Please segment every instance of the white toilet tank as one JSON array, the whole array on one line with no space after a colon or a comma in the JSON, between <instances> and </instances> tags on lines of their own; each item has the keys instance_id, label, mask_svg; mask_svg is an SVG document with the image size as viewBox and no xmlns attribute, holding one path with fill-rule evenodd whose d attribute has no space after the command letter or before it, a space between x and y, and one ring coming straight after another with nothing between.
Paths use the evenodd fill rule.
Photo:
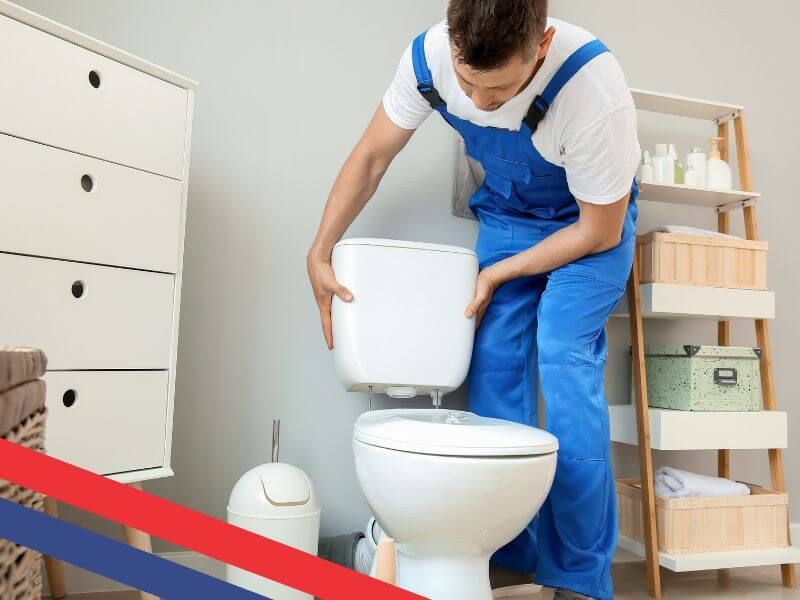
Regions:
<instances>
[{"instance_id":1,"label":"white toilet tank","mask_svg":"<svg viewBox=\"0 0 800 600\"><path fill-rule=\"evenodd\" d=\"M463 313L474 297L478 268L477 256L470 250L452 246L379 239L346 239L335 245L332 256L332 265L338 281L354 294L353 302L347 303L334 297L332 311L335 364L338 376L348 391L367 391L371 385L375 393L386 393L394 397L412 397L419 394L446 393L459 387L466 377L470 361L475 331L474 317L469 319Z\"/></svg>"}]
</instances>

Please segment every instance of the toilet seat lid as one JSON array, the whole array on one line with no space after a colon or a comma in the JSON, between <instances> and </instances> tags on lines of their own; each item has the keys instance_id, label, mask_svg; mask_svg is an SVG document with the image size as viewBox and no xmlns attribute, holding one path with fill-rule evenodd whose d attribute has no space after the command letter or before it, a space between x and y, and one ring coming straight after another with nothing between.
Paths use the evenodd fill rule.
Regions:
<instances>
[{"instance_id":1,"label":"toilet seat lid","mask_svg":"<svg viewBox=\"0 0 800 600\"><path fill-rule=\"evenodd\" d=\"M484 457L499 456L528 456L554 453L558 448L557 438L544 430L507 421L479 416L469 412L443 409L436 411L432 409L393 409L371 411L361 415L355 424L354 439L367 444L384 448L431 455Z\"/></svg>"}]
</instances>

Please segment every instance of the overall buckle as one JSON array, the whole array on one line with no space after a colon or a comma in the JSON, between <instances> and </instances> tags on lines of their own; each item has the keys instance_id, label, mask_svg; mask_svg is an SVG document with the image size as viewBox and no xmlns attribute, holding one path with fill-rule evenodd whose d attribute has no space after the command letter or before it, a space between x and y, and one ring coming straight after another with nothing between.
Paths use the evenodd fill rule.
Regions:
<instances>
[{"instance_id":1,"label":"overall buckle","mask_svg":"<svg viewBox=\"0 0 800 600\"><path fill-rule=\"evenodd\" d=\"M425 100L426 99L433 109L439 106L446 105L445 101L443 100L438 91L430 82L424 82L417 85L418 90Z\"/></svg>"},{"instance_id":2,"label":"overall buckle","mask_svg":"<svg viewBox=\"0 0 800 600\"><path fill-rule=\"evenodd\" d=\"M539 123L545 116L549 107L549 105L545 99L541 95L537 95L533 101L523 121L530 127L532 133L536 131Z\"/></svg>"}]
</instances>

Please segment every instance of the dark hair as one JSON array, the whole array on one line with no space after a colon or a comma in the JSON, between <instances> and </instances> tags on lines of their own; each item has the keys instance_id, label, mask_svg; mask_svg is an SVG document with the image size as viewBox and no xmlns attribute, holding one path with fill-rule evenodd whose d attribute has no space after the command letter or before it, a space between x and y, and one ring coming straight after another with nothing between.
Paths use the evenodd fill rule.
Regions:
<instances>
[{"instance_id":1,"label":"dark hair","mask_svg":"<svg viewBox=\"0 0 800 600\"><path fill-rule=\"evenodd\" d=\"M450 0L447 11L447 17L450 39L455 48L457 59L478 70L491 70L503 66L516 55L520 53L528 60L533 58L537 46L545 30L547 10L547 0Z\"/></svg>"}]
</instances>

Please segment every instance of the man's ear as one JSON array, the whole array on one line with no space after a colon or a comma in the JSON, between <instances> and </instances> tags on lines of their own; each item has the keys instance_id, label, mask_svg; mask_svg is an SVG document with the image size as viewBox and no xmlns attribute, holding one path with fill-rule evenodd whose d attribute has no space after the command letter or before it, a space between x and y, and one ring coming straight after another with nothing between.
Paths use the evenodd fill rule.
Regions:
<instances>
[{"instance_id":1,"label":"man's ear","mask_svg":"<svg viewBox=\"0 0 800 600\"><path fill-rule=\"evenodd\" d=\"M553 26L550 26L544 33L540 42L537 49L536 62L544 58L551 44L556 30Z\"/></svg>"}]
</instances>

